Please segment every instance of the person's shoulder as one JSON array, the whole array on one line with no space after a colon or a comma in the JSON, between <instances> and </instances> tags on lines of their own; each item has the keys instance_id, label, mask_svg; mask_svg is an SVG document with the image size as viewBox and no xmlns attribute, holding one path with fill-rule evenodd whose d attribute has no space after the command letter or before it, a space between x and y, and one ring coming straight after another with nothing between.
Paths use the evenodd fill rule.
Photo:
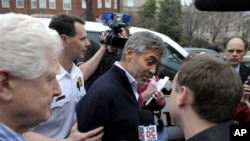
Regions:
<instances>
[{"instance_id":1,"label":"person's shoulder","mask_svg":"<svg viewBox=\"0 0 250 141\"><path fill-rule=\"evenodd\" d=\"M112 98L114 93L119 92L120 90L117 86L117 82L113 82L113 84L109 79L105 79L107 78L101 76L101 78L96 80L91 86L88 90L87 93L87 95L91 95L96 98L100 98L103 99L103 98L108 99Z\"/></svg>"},{"instance_id":2,"label":"person's shoulder","mask_svg":"<svg viewBox=\"0 0 250 141\"><path fill-rule=\"evenodd\" d=\"M240 65L240 69L243 69L241 70L246 71L250 73L250 68L249 68L245 65L242 63Z\"/></svg>"},{"instance_id":3,"label":"person's shoulder","mask_svg":"<svg viewBox=\"0 0 250 141\"><path fill-rule=\"evenodd\" d=\"M120 88L115 87L120 84L119 83L116 73L115 75L116 72L112 71L112 72L109 70L98 78L96 80L92 85L91 87L94 87L95 90L100 89L105 89L107 91L111 90L112 87L112 90L116 90Z\"/></svg>"}]
</instances>

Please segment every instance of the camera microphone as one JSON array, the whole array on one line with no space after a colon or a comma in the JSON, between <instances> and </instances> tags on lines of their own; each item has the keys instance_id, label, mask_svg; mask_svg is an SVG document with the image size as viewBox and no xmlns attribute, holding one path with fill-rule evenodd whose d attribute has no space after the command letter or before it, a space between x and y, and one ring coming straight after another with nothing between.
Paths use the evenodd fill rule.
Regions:
<instances>
[{"instance_id":1,"label":"camera microphone","mask_svg":"<svg viewBox=\"0 0 250 141\"><path fill-rule=\"evenodd\" d=\"M104 40L100 42L103 44L111 45L112 47L117 48L123 49L125 44L127 40L127 38L121 37L120 38L119 33L122 33L122 27L124 27L128 26L124 23L117 21L115 21L111 20L107 22L107 26L110 26L108 27L112 29L107 33L109 33L106 38L104 42Z\"/></svg>"},{"instance_id":2,"label":"camera microphone","mask_svg":"<svg viewBox=\"0 0 250 141\"><path fill-rule=\"evenodd\" d=\"M113 30L114 30L115 34L117 34L121 32L122 32L122 31L119 26L118 22L114 21L108 21L107 25Z\"/></svg>"}]
</instances>

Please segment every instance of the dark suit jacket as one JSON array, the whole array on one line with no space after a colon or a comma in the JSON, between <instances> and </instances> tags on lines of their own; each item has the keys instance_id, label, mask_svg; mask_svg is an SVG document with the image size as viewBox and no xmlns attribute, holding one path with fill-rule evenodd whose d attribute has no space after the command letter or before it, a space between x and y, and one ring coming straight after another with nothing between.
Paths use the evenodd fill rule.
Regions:
<instances>
[{"instance_id":1,"label":"dark suit jacket","mask_svg":"<svg viewBox=\"0 0 250 141\"><path fill-rule=\"evenodd\" d=\"M79 131L85 132L100 126L104 126L104 132L103 141L118 141L122 140L131 141L138 141L138 126L140 123L140 110L138 102L135 97L130 83L124 71L115 65L113 65L109 71L96 80L90 88L86 95L81 99L76 108L78 127Z\"/></svg>"},{"instance_id":2,"label":"dark suit jacket","mask_svg":"<svg viewBox=\"0 0 250 141\"><path fill-rule=\"evenodd\" d=\"M244 83L247 79L248 76L250 76L250 69L243 64L241 64L240 67L239 72L241 79L243 83L244 85Z\"/></svg>"},{"instance_id":3,"label":"dark suit jacket","mask_svg":"<svg viewBox=\"0 0 250 141\"><path fill-rule=\"evenodd\" d=\"M187 141L230 141L230 125L233 125L233 122L232 121L228 121L226 122L220 123L216 125L202 131L191 137L190 139L186 140Z\"/></svg>"}]
</instances>

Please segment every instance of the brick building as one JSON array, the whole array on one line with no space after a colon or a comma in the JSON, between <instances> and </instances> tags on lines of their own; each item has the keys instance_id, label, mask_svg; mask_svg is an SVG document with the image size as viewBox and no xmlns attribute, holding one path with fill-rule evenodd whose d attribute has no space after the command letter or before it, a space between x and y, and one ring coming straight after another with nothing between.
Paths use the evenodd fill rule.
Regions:
<instances>
[{"instance_id":1,"label":"brick building","mask_svg":"<svg viewBox=\"0 0 250 141\"><path fill-rule=\"evenodd\" d=\"M40 17L49 17L55 14L60 13L66 13L78 15L82 17L86 17L86 6L87 8L86 0L1 0L0 3L0 13L5 13L10 12L21 13L30 15L34 15ZM105 12L112 12L116 13L120 12L121 6L120 0L89 0L92 4L93 17L96 18L100 15Z\"/></svg>"}]
</instances>

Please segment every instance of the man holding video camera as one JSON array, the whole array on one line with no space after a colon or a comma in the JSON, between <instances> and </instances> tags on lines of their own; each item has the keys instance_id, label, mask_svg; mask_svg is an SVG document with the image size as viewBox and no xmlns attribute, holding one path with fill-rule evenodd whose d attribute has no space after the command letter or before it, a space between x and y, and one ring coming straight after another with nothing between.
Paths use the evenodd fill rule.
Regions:
<instances>
[{"instance_id":1,"label":"man holding video camera","mask_svg":"<svg viewBox=\"0 0 250 141\"><path fill-rule=\"evenodd\" d=\"M93 74L86 80L85 81L85 86L86 92L94 82L96 79L109 70L114 62L120 60L122 51L123 48L117 47L111 45L105 44L103 41L101 44L97 43L92 40L90 40L91 47L89 47L83 59L77 60L77 63L81 70L83 68L81 67L83 63L88 61L93 55L95 55L98 50L101 49L105 48L106 50L99 64ZM130 35L128 27L121 27L121 32L117 34L118 37L122 38L126 38ZM108 31L103 31L101 37L102 40L104 41L109 34L112 34Z\"/></svg>"}]
</instances>

